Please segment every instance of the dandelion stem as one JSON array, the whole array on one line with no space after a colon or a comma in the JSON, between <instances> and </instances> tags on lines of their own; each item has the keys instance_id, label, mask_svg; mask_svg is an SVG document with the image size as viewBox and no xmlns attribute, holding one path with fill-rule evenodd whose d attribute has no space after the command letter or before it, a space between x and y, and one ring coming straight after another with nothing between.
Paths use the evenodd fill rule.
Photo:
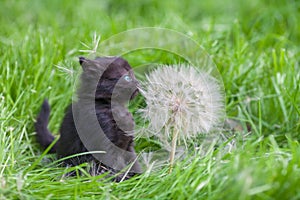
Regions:
<instances>
[{"instance_id":1,"label":"dandelion stem","mask_svg":"<svg viewBox=\"0 0 300 200\"><path fill-rule=\"evenodd\" d=\"M172 148L170 154L170 166L169 173L171 173L173 169L175 154L176 150L177 140L179 132L179 130L175 128L174 129L172 140Z\"/></svg>"}]
</instances>

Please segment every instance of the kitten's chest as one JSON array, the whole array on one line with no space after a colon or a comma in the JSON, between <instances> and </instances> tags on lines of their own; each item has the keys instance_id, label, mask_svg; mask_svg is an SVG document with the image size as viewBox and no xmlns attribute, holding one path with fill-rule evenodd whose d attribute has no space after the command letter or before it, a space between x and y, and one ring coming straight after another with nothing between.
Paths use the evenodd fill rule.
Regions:
<instances>
[{"instance_id":1,"label":"kitten's chest","mask_svg":"<svg viewBox=\"0 0 300 200\"><path fill-rule=\"evenodd\" d=\"M118 127L118 128L122 130L128 134L133 135L134 127L135 125L132 114L130 113L126 107L122 106L112 106L111 112L112 114L112 116Z\"/></svg>"}]
</instances>

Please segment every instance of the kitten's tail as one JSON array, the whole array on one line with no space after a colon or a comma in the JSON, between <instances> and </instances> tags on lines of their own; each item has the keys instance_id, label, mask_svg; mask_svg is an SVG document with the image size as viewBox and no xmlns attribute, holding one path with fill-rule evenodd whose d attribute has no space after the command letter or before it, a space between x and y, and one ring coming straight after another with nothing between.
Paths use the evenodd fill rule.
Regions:
<instances>
[{"instance_id":1,"label":"kitten's tail","mask_svg":"<svg viewBox=\"0 0 300 200\"><path fill-rule=\"evenodd\" d=\"M55 138L54 137L48 129L47 127L48 125L50 112L50 108L49 104L47 100L44 100L39 114L37 118L37 120L35 124L36 136L38 143L45 149L53 142ZM56 151L55 146L57 145L54 145L49 151L49 153L55 153Z\"/></svg>"}]
</instances>

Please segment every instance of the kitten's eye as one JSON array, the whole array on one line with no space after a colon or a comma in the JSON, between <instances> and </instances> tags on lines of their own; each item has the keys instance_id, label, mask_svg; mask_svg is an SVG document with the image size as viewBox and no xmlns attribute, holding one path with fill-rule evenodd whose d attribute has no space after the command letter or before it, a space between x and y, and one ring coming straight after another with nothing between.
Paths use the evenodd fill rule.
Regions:
<instances>
[{"instance_id":1,"label":"kitten's eye","mask_svg":"<svg viewBox=\"0 0 300 200\"><path fill-rule=\"evenodd\" d=\"M128 75L126 75L123 77L125 81L130 82L132 81L132 78Z\"/></svg>"}]
</instances>

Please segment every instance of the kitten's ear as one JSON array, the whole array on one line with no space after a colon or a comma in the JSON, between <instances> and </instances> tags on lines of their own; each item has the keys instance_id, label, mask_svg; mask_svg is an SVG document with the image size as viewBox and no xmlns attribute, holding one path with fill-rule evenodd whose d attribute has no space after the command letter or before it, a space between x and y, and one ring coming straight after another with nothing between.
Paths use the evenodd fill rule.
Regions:
<instances>
[{"instance_id":1,"label":"kitten's ear","mask_svg":"<svg viewBox=\"0 0 300 200\"><path fill-rule=\"evenodd\" d=\"M81 66L83 71L85 72L92 71L92 72L96 71L96 64L94 60L90 60L84 57L79 57L79 62Z\"/></svg>"},{"instance_id":2,"label":"kitten's ear","mask_svg":"<svg viewBox=\"0 0 300 200\"><path fill-rule=\"evenodd\" d=\"M83 71L87 73L101 73L105 70L106 70L109 65L110 65L112 61L108 60L104 58L96 58L95 60L91 60L84 57L79 57L79 62L82 67Z\"/></svg>"},{"instance_id":3,"label":"kitten's ear","mask_svg":"<svg viewBox=\"0 0 300 200\"><path fill-rule=\"evenodd\" d=\"M84 71L88 71L88 70L91 66L91 60L88 59L84 57L79 57L79 62L83 70Z\"/></svg>"},{"instance_id":4,"label":"kitten's ear","mask_svg":"<svg viewBox=\"0 0 300 200\"><path fill-rule=\"evenodd\" d=\"M79 57L79 62L82 67L83 61L84 63L87 59L84 57Z\"/></svg>"}]
</instances>

